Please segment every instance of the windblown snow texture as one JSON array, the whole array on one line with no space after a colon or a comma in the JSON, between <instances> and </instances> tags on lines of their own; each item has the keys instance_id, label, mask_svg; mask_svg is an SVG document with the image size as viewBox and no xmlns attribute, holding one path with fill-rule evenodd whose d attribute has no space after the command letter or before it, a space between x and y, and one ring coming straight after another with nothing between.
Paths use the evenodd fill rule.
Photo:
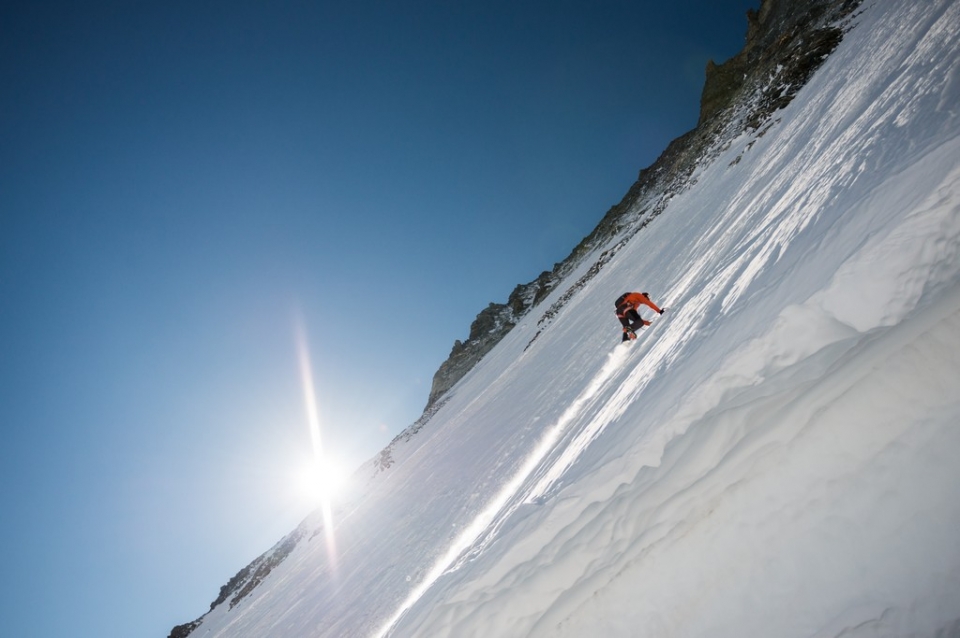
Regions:
<instances>
[{"instance_id":1,"label":"windblown snow texture","mask_svg":"<svg viewBox=\"0 0 960 638\"><path fill-rule=\"evenodd\" d=\"M960 3L950 0L868 2L838 49L767 129L742 134L696 171L690 186L568 301L529 348L538 313L530 313L459 383L417 435L395 446L390 463L337 516L335 555L320 534L310 535L244 600L212 609L191 635L208 637L397 636L584 636L835 637L960 635L960 272ZM642 289L672 308L668 319L628 347L614 346L620 330L610 304L624 289ZM566 292L566 282L542 302L549 305ZM564 281L575 282L589 267L589 259ZM319 517L302 526L315 531Z\"/></svg>"}]
</instances>

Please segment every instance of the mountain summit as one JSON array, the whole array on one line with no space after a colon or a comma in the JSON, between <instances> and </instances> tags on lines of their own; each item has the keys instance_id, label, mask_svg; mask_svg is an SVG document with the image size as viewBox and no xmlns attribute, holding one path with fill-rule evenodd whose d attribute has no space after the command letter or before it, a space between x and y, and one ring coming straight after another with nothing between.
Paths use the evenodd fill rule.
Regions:
<instances>
[{"instance_id":1,"label":"mountain summit","mask_svg":"<svg viewBox=\"0 0 960 638\"><path fill-rule=\"evenodd\" d=\"M171 638L401 636L776 636L781 637L960 636L960 464L953 458L960 445L960 5L952 0L765 2L748 16L747 45L734 59L708 66L698 127L672 143L567 259L482 312L436 375L425 413L357 474L356 492L331 513L319 511L227 583L204 617L173 629ZM668 310L635 340L622 345L613 300L629 290L643 290Z\"/></svg>"}]
</instances>

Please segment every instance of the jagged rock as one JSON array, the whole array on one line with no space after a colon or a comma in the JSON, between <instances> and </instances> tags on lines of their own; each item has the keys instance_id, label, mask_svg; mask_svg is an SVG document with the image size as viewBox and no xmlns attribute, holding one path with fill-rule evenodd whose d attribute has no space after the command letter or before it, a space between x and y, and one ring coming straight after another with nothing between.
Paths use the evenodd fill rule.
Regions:
<instances>
[{"instance_id":1,"label":"jagged rock","mask_svg":"<svg viewBox=\"0 0 960 638\"><path fill-rule=\"evenodd\" d=\"M200 620L195 621L176 626L175 626L167 638L186 638L200 624Z\"/></svg>"},{"instance_id":2,"label":"jagged rock","mask_svg":"<svg viewBox=\"0 0 960 638\"><path fill-rule=\"evenodd\" d=\"M854 11L862 0L808 0L804 2L789 0L763 0L759 11L747 11L748 28L744 50L720 65L711 60L707 63L698 129L742 98L746 90L754 90L771 75L779 76L779 89L786 89L790 96L780 101L772 100L759 110L767 114L785 106L796 92L808 81L813 72L836 47L842 38L842 29L836 24Z\"/></svg>"}]
</instances>

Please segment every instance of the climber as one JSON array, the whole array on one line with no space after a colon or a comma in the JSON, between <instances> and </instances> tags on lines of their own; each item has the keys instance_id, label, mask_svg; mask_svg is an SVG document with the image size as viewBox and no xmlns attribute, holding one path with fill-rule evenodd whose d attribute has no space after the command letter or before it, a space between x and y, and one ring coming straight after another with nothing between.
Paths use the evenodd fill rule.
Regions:
<instances>
[{"instance_id":1,"label":"climber","mask_svg":"<svg viewBox=\"0 0 960 638\"><path fill-rule=\"evenodd\" d=\"M648 293L629 292L622 295L616 300L616 315L623 327L623 336L622 341L627 341L636 338L635 329L650 325L649 321L643 320L638 311L640 304L645 305L662 315L665 310L660 308L649 299Z\"/></svg>"}]
</instances>

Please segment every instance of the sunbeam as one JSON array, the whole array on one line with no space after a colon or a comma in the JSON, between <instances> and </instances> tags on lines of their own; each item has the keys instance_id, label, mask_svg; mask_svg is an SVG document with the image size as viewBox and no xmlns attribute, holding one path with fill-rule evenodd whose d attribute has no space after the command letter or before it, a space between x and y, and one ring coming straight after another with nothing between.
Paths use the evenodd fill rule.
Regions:
<instances>
[{"instance_id":1,"label":"sunbeam","mask_svg":"<svg viewBox=\"0 0 960 638\"><path fill-rule=\"evenodd\" d=\"M297 328L297 346L303 392L313 453L312 471L308 474L314 482L323 519L324 534L331 571L336 575L337 569L337 554L331 502L333 488L323 479L331 473L327 469L329 465L324 453L313 372L305 329L301 322Z\"/></svg>"}]
</instances>

